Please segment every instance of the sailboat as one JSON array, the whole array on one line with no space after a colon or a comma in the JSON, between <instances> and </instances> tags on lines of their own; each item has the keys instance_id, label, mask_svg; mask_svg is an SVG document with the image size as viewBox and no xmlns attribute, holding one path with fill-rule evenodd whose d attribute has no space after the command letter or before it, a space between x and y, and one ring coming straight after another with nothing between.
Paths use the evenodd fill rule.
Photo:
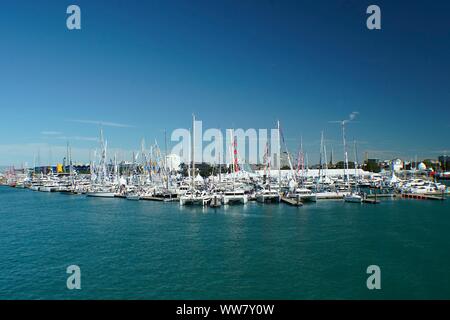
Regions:
<instances>
[{"instance_id":1,"label":"sailboat","mask_svg":"<svg viewBox=\"0 0 450 320\"><path fill-rule=\"evenodd\" d=\"M86 194L88 197L92 197L111 198L115 197L115 188L109 184L108 177L106 161L107 147L107 142L104 140L102 128L100 134L101 152L101 156L99 165L97 169L91 168L95 173L93 176L91 173L91 179L93 179L93 183L90 189Z\"/></svg>"},{"instance_id":2,"label":"sailboat","mask_svg":"<svg viewBox=\"0 0 450 320\"><path fill-rule=\"evenodd\" d=\"M348 194L344 195L344 201L347 202L358 203L362 203L363 199L361 195L355 193L351 190L348 169L349 171L348 160L348 154L346 148L345 130L345 126L346 120L342 121L342 126L343 144L345 161L344 166L344 177L346 180L347 187L349 192ZM355 167L356 165L356 159L355 161Z\"/></svg>"},{"instance_id":3,"label":"sailboat","mask_svg":"<svg viewBox=\"0 0 450 320\"><path fill-rule=\"evenodd\" d=\"M278 177L278 186L270 186L270 167L269 152L268 145L266 145L266 151L265 160L267 161L266 165L269 169L269 177L266 185L260 190L256 194L256 200L261 203L279 203L281 200L280 190L281 188L281 166L280 162L281 158L280 130L280 125L278 120L277 122L278 138L278 151L277 149L278 157L277 161Z\"/></svg>"},{"instance_id":4,"label":"sailboat","mask_svg":"<svg viewBox=\"0 0 450 320\"><path fill-rule=\"evenodd\" d=\"M233 204L237 203L238 204L246 204L248 201L248 196L245 194L245 190L236 186L236 176L239 172L239 167L237 155L237 142L236 137L233 137L233 132L231 129L230 133L231 137L231 142L232 140L234 144L230 145L230 159L233 159L231 164L232 188L224 191L223 198L223 205Z\"/></svg>"},{"instance_id":5,"label":"sailboat","mask_svg":"<svg viewBox=\"0 0 450 320\"><path fill-rule=\"evenodd\" d=\"M179 202L181 206L188 205L201 205L206 206L211 200L211 196L205 191L200 191L195 188L195 140L195 115L193 115L193 120L192 137L191 142L192 140L191 149L192 166L191 181L191 188L185 193L180 197Z\"/></svg>"}]
</instances>

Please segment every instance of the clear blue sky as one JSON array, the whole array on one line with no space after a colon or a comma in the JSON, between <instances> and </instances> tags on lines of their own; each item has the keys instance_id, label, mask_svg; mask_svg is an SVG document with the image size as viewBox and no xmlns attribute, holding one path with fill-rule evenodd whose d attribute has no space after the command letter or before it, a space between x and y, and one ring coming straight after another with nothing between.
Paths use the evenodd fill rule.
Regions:
<instances>
[{"instance_id":1,"label":"clear blue sky","mask_svg":"<svg viewBox=\"0 0 450 320\"><path fill-rule=\"evenodd\" d=\"M282 1L208 0L185 1L29 1L5 0L0 3L0 165L27 163L31 165L39 149L43 163L51 156L54 163L62 158L67 140L72 144L76 160L87 161L90 150L97 148L98 125L73 121L80 120L110 122L103 126L111 148L123 150L124 157L138 148L142 137L152 142L156 137L162 145L163 129L169 132L178 127L189 128L192 113L205 122L204 127L237 128L271 128L280 119L290 147L296 152L301 134L312 161L318 160L320 130L325 130L329 151L333 145L336 158L341 158L340 127L327 121L345 119L353 111L360 112L355 122L348 126L348 138L358 140L360 154L369 151L369 157L390 158L434 157L449 148L450 110L450 3L446 1L366 1L362 0ZM66 7L71 4L80 5L82 13L82 31L69 31L66 27ZM370 31L366 28L366 7L378 3L382 12L382 30Z\"/></svg>"}]
</instances>

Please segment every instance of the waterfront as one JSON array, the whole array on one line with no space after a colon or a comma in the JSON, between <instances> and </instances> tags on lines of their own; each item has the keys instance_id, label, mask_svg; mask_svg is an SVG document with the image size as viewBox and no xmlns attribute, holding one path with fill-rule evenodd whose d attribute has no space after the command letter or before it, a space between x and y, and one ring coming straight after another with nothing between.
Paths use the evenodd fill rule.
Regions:
<instances>
[{"instance_id":1,"label":"waterfront","mask_svg":"<svg viewBox=\"0 0 450 320\"><path fill-rule=\"evenodd\" d=\"M434 201L405 199L383 200L377 205L354 204L341 201L321 201L298 208L284 205L265 205L257 203L219 208L180 207L178 203L170 203L90 198L52 193L42 193L3 187L0 190L0 229L0 298L5 299L409 299L450 299L450 277L448 273L450 262L450 221L448 201ZM72 264L80 265L82 275L82 290L69 291L66 287L66 267ZM366 267L373 264L380 265L382 274L381 290L369 291L366 287Z\"/></svg>"}]
</instances>

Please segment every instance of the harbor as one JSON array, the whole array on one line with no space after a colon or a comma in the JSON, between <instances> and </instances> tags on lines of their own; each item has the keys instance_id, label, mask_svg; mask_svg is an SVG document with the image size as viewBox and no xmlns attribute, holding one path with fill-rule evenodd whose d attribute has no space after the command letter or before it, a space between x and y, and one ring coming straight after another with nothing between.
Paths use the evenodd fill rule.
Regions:
<instances>
[{"instance_id":1,"label":"harbor","mask_svg":"<svg viewBox=\"0 0 450 320\"><path fill-rule=\"evenodd\" d=\"M304 156L300 149L296 168L292 164L293 160L289 159L290 168L283 170L279 167L274 169L269 162L263 163L263 170L247 170L245 164L239 159L236 144L232 144L230 152L233 156L231 163L211 167L210 176L201 176L196 167L195 159L189 163L184 173L179 167L168 167L168 155L160 156L156 161L154 152L146 152L144 146L139 157L141 162L136 161L124 168L117 162L116 157L110 160L102 131L100 137L100 157L89 164L85 173L79 173L73 168L70 152L68 152L69 166L58 165L56 173L50 168L47 173L35 169L10 170L0 176L0 185L31 190L37 192L55 192L67 195L97 198L119 198L136 201L178 202L181 206L194 205L218 207L232 205L244 205L248 202L254 201L266 204L288 205L301 208L304 204L332 200L339 200L350 203L377 204L380 199L400 197L415 200L445 200L450 191L448 187L433 176L421 175L415 171L404 178L400 178L403 172L396 173L393 164L390 171L381 174L365 171L354 162L354 169L350 169L346 150L344 169L329 169L326 162L317 169L311 169L303 162Z\"/></svg>"},{"instance_id":2,"label":"harbor","mask_svg":"<svg viewBox=\"0 0 450 320\"><path fill-rule=\"evenodd\" d=\"M107 141L101 128L99 138L99 150L97 158L84 168L84 172L77 172L73 165L71 148L67 146L66 164L57 164L55 173L52 167L37 171L36 168L17 170L11 168L0 177L0 184L40 192L58 192L65 195L84 196L94 198L121 198L134 201L178 202L181 206L194 205L218 207L232 205L244 205L251 200L265 204L287 205L301 208L304 203L332 200L363 204L378 204L380 199L388 197L401 197L406 199L445 200L450 191L446 185L436 180L436 175L425 171L423 162L405 175L406 170L395 170L399 160L391 161L390 168L382 174L366 171L358 163L355 144L354 149L354 160L350 169L345 129L346 121L341 122L343 150L343 169L328 168L333 164L328 163L323 132L321 133L319 165L312 169L307 162L308 157L301 145L296 158L292 156L293 152L288 149L281 131L280 121L276 121L276 140L274 145L266 145L263 163L259 165L260 170L253 170L240 155L243 151L239 149L234 131L230 130L229 163L207 164L196 162L195 140L190 138L190 161L184 164L176 154L169 154L166 146L163 152L156 142L148 151L143 140L140 152L133 155L133 162L125 166L117 162L117 155L108 156ZM209 167L209 176L202 176L196 166ZM281 161L282 152L286 155L288 166L282 170ZM196 120L194 115L192 121L193 137L196 131ZM271 157L270 151L276 150L276 155Z\"/></svg>"},{"instance_id":3,"label":"harbor","mask_svg":"<svg viewBox=\"0 0 450 320\"><path fill-rule=\"evenodd\" d=\"M0 88L1 123L0 128L0 300L76 300L83 301L148 300L142 305L149 314L163 314L162 318L287 318L290 313L302 315L308 305L316 311L340 308L335 300L450 300L450 90L449 1L378 1L374 3L346 0L316 1L74 1L67 3L55 1L6 1L0 12L2 39ZM323 309L316 299L335 306ZM18 310L18 303L5 303ZM83 307L75 311L86 314Z\"/></svg>"}]
</instances>

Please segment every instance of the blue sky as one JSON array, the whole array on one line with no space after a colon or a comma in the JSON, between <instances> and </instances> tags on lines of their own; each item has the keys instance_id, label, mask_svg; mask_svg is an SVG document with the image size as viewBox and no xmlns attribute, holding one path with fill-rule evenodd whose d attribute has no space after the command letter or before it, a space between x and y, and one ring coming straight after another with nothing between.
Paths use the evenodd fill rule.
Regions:
<instances>
[{"instance_id":1,"label":"blue sky","mask_svg":"<svg viewBox=\"0 0 450 320\"><path fill-rule=\"evenodd\" d=\"M76 160L87 161L91 150L96 149L99 127L95 122L102 121L110 147L130 159L132 150L138 150L141 139L163 141L163 131L190 127L192 112L203 121L203 127L226 128L271 128L280 120L291 151L296 152L301 134L312 163L318 159L320 131L324 129L328 150L334 148L335 158L341 158L340 127L328 121L346 119L353 110L359 112L355 122L348 125L348 139L357 139L360 158L366 150L370 157L389 158L435 157L449 148L450 104L450 4L446 1L361 1L357 0L315 1L76 1L6 1L0 3L0 165L31 163L39 150L42 162L59 161L64 156L67 139L71 142ZM66 7L71 4L80 5L82 13L82 31L69 31L66 27ZM380 5L382 14L382 30L370 31L366 28L366 7L371 4Z\"/></svg>"}]
</instances>

